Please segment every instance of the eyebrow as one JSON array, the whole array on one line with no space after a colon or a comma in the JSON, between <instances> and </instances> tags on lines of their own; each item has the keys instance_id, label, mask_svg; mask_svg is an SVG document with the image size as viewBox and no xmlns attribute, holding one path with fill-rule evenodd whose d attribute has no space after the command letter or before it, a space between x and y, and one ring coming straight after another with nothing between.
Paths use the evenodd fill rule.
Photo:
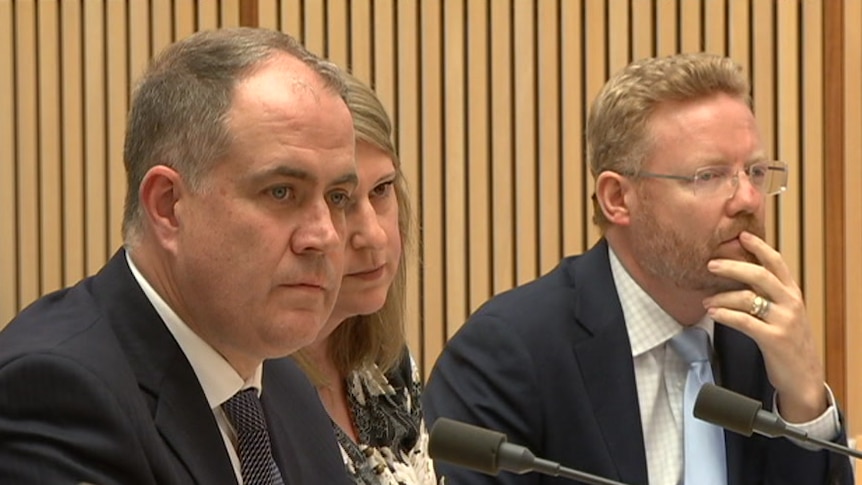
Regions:
<instances>
[{"instance_id":1,"label":"eyebrow","mask_svg":"<svg viewBox=\"0 0 862 485\"><path fill-rule=\"evenodd\" d=\"M307 171L283 165L279 165L254 174L249 177L250 181L256 183L264 181L274 176L292 178L304 181L317 182L317 176ZM358 185L358 175L354 172L349 172L340 176L329 184L331 186L346 184Z\"/></svg>"}]
</instances>

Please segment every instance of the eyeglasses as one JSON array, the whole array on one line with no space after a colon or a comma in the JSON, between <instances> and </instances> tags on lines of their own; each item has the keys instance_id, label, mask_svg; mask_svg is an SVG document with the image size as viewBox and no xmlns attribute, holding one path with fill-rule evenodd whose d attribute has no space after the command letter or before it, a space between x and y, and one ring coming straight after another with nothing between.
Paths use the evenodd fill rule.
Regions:
<instances>
[{"instance_id":1,"label":"eyeglasses","mask_svg":"<svg viewBox=\"0 0 862 485\"><path fill-rule=\"evenodd\" d=\"M685 176L669 174L664 174L641 171L628 174L629 176L680 180L690 183L694 195L706 197L723 195L730 199L735 195L739 182L740 172L744 172L750 183L762 193L767 196L778 194L787 190L788 167L786 163L775 161L769 162L755 163L741 170L735 169L728 166L708 166L697 169L692 176Z\"/></svg>"}]
</instances>

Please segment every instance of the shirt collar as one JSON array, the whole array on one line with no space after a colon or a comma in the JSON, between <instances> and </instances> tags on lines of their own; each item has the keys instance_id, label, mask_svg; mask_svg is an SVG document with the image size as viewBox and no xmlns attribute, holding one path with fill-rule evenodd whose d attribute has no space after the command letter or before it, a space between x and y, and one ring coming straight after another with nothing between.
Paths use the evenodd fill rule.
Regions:
<instances>
[{"instance_id":1,"label":"shirt collar","mask_svg":"<svg viewBox=\"0 0 862 485\"><path fill-rule=\"evenodd\" d=\"M200 383L211 409L217 408L239 391L251 387L257 388L259 396L262 389L262 365L258 366L249 381L244 381L231 365L211 346L193 331L170 307L149 283L136 266L127 251L126 260L134 277L180 347L191 365Z\"/></svg>"},{"instance_id":2,"label":"shirt collar","mask_svg":"<svg viewBox=\"0 0 862 485\"><path fill-rule=\"evenodd\" d=\"M664 344L685 329L668 314L641 288L624 267L613 250L608 245L609 257L612 273L621 305L632 350L632 356L636 357ZM714 331L714 321L705 313L703 318L696 325L707 331L711 342Z\"/></svg>"}]
</instances>

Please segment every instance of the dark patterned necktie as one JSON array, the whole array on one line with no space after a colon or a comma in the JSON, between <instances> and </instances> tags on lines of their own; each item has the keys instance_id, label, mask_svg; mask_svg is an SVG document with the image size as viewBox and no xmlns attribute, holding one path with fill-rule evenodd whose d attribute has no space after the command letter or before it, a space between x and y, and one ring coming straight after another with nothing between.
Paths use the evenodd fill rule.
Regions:
<instances>
[{"instance_id":1,"label":"dark patterned necktie","mask_svg":"<svg viewBox=\"0 0 862 485\"><path fill-rule=\"evenodd\" d=\"M283 485L283 481L272 454L272 450L261 403L254 388L250 388L238 392L221 406L237 432L237 448L244 485Z\"/></svg>"}]
</instances>

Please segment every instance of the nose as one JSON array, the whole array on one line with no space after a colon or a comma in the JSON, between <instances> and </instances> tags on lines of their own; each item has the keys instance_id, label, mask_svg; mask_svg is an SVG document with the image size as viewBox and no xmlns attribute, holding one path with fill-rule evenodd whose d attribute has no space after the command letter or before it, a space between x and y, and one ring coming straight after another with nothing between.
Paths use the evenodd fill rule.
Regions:
<instances>
[{"instance_id":1,"label":"nose","mask_svg":"<svg viewBox=\"0 0 862 485\"><path fill-rule=\"evenodd\" d=\"M729 196L727 205L730 212L734 214L742 212L753 213L762 205L764 197L762 190L752 183L749 177L744 171L740 170L734 176L731 181L733 186L733 190Z\"/></svg>"},{"instance_id":2,"label":"nose","mask_svg":"<svg viewBox=\"0 0 862 485\"><path fill-rule=\"evenodd\" d=\"M380 224L377 213L369 200L367 198L357 201L356 205L350 213L347 218L348 231L350 244L353 249L367 249L378 250L384 247L386 243L386 234L383 228Z\"/></svg>"},{"instance_id":3,"label":"nose","mask_svg":"<svg viewBox=\"0 0 862 485\"><path fill-rule=\"evenodd\" d=\"M292 250L298 254L310 252L323 253L335 250L340 246L342 233L344 235L345 223L343 213L332 211L327 203L322 200L305 208L303 216L294 231L291 241Z\"/></svg>"}]
</instances>

